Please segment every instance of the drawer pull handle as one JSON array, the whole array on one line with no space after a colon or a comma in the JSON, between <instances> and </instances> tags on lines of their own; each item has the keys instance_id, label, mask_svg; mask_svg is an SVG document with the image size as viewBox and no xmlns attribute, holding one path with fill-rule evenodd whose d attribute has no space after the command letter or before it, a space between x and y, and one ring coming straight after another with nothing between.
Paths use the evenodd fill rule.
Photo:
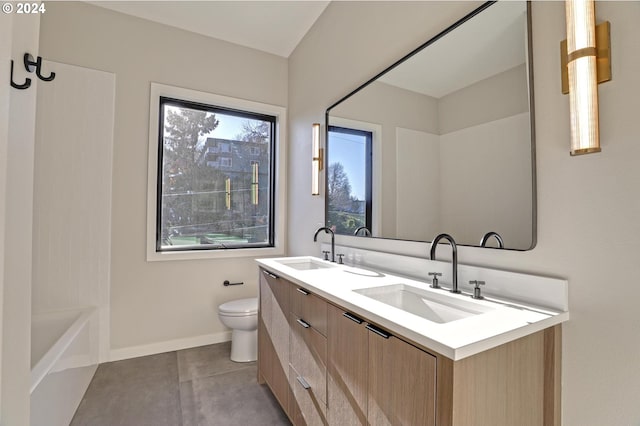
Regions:
<instances>
[{"instance_id":1,"label":"drawer pull handle","mask_svg":"<svg viewBox=\"0 0 640 426\"><path fill-rule=\"evenodd\" d=\"M386 339L390 338L391 336L391 334L387 333L384 331L370 324L368 324L367 323L366 328L378 335Z\"/></svg>"},{"instance_id":2,"label":"drawer pull handle","mask_svg":"<svg viewBox=\"0 0 640 426\"><path fill-rule=\"evenodd\" d=\"M302 327L307 328L311 327L310 326L307 322L302 319L298 319L296 320Z\"/></svg>"},{"instance_id":3,"label":"drawer pull handle","mask_svg":"<svg viewBox=\"0 0 640 426\"><path fill-rule=\"evenodd\" d=\"M297 376L297 381L301 384L304 389L310 389L311 386L309 384L302 376Z\"/></svg>"},{"instance_id":4,"label":"drawer pull handle","mask_svg":"<svg viewBox=\"0 0 640 426\"><path fill-rule=\"evenodd\" d=\"M344 312L343 315L345 317L357 323L358 324L362 324L363 322L363 320L359 318L348 312Z\"/></svg>"},{"instance_id":5,"label":"drawer pull handle","mask_svg":"<svg viewBox=\"0 0 640 426\"><path fill-rule=\"evenodd\" d=\"M297 288L297 291L303 294L304 295L308 295L311 294L307 291L301 288Z\"/></svg>"},{"instance_id":6,"label":"drawer pull handle","mask_svg":"<svg viewBox=\"0 0 640 426\"><path fill-rule=\"evenodd\" d=\"M278 279L279 277L276 275L266 270L263 270L264 274L265 274L270 277L274 279Z\"/></svg>"}]
</instances>

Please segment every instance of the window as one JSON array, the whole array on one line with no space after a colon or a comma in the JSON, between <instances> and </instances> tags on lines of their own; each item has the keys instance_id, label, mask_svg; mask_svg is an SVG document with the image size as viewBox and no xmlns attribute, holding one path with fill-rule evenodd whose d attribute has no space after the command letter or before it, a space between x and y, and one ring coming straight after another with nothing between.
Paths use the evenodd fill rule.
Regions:
<instances>
[{"instance_id":1,"label":"window","mask_svg":"<svg viewBox=\"0 0 640 426\"><path fill-rule=\"evenodd\" d=\"M251 148L250 146L250 151L249 151L251 155L256 156L260 155L261 153L261 151L260 147L256 146L252 146Z\"/></svg>"},{"instance_id":2,"label":"window","mask_svg":"<svg viewBox=\"0 0 640 426\"><path fill-rule=\"evenodd\" d=\"M334 227L336 233L353 235L357 229L363 226L372 232L372 132L368 131L336 126L329 126L328 133L328 156L329 162L327 170L327 209L326 216L328 226Z\"/></svg>"},{"instance_id":3,"label":"window","mask_svg":"<svg viewBox=\"0 0 640 426\"><path fill-rule=\"evenodd\" d=\"M169 97L160 96L158 103L158 141L155 252L274 247L275 175L276 116ZM258 148L258 155L248 161L246 153L253 152L253 148Z\"/></svg>"}]
</instances>

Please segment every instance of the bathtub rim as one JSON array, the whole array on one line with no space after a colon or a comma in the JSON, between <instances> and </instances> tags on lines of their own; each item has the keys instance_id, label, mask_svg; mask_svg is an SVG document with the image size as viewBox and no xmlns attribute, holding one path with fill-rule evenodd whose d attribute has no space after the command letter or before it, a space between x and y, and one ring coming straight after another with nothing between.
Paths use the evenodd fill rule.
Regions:
<instances>
[{"instance_id":1,"label":"bathtub rim","mask_svg":"<svg viewBox=\"0 0 640 426\"><path fill-rule=\"evenodd\" d=\"M79 312L80 314L76 319L62 335L45 353L36 363L31 370L31 382L30 393L33 393L36 388L48 373L52 369L89 321L92 315L97 314L97 307L92 306L84 308L72 309L64 311L48 312L36 315L38 316L42 315L55 314L63 312Z\"/></svg>"}]
</instances>

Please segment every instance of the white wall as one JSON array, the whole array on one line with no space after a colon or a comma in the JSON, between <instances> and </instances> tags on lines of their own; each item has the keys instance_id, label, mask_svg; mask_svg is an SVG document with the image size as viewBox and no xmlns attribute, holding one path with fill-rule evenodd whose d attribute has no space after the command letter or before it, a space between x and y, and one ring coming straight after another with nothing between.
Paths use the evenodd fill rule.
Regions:
<instances>
[{"instance_id":1,"label":"white wall","mask_svg":"<svg viewBox=\"0 0 640 426\"><path fill-rule=\"evenodd\" d=\"M0 86L0 330L2 330L3 322L3 308L4 270L6 245L5 240L6 191L7 175L6 176L7 160L8 137L10 98L10 86L5 84ZM9 62L11 58L11 50L13 23L13 16L6 14L0 17L0 62L5 63ZM0 378L2 377L2 365L3 339L0 339ZM9 76L6 67L4 69L0 68L0 77L6 81ZM2 418L2 388L0 379L0 419Z\"/></svg>"},{"instance_id":2,"label":"white wall","mask_svg":"<svg viewBox=\"0 0 640 426\"><path fill-rule=\"evenodd\" d=\"M395 141L386 141L396 146L396 164L385 163L383 170L388 180L390 170L395 170L395 196L397 205L394 221L395 229L386 228L387 235L394 235L402 239L429 241L439 232L446 232L453 235L458 243L478 245L482 236L489 231L499 232L507 247L524 249L531 246L532 214L532 201L529 191L523 190L531 187L531 155L529 116L528 112L438 135L397 127ZM495 246L495 241L491 240L489 246Z\"/></svg>"},{"instance_id":3,"label":"white wall","mask_svg":"<svg viewBox=\"0 0 640 426\"><path fill-rule=\"evenodd\" d=\"M640 196L640 169L637 165L640 151L636 126L640 104L640 57L637 53L637 42L640 37L640 2L598 2L597 21L609 20L612 26L613 80L599 86L602 153L579 157L569 157L569 124L568 99L560 93L559 42L565 38L564 2L533 2L533 41L538 201L538 244L533 250L524 252L502 251L463 247L459 251L459 262L568 278L571 320L563 326L563 424L571 426L640 424L640 408L636 402L640 391L640 350L638 304L640 289L633 279L640 275ZM290 58L289 104L291 148L289 152L289 255L319 254L320 248L311 239L313 231L324 219L322 197L312 197L309 192L310 124L322 120L324 109L347 93L478 4L446 2L442 3L332 2ZM339 236L336 242L404 253L426 256L427 244L401 243Z\"/></svg>"},{"instance_id":4,"label":"white wall","mask_svg":"<svg viewBox=\"0 0 640 426\"><path fill-rule=\"evenodd\" d=\"M36 315L48 312L96 306L99 310L101 361L109 360L109 304L111 237L111 196L115 85L114 74L43 60L44 73L56 72L55 80L39 86L37 101L34 196L32 313Z\"/></svg>"},{"instance_id":5,"label":"white wall","mask_svg":"<svg viewBox=\"0 0 640 426\"><path fill-rule=\"evenodd\" d=\"M147 167L150 83L155 82L281 106L287 105L287 61L283 58L110 11L79 2L50 2L42 19L41 52L46 59L116 73L116 94L113 165L111 281L111 337L112 357L123 357L174 349L183 346L203 344L229 337L227 331L217 319L217 305L231 299L257 295L257 267L251 258L146 262L146 221ZM246 282L244 286L222 287L224 279Z\"/></svg>"},{"instance_id":6,"label":"white wall","mask_svg":"<svg viewBox=\"0 0 640 426\"><path fill-rule=\"evenodd\" d=\"M439 231L454 232L455 240L467 244L478 245L483 235L488 231L498 232L504 240L506 247L524 249L532 246L532 226L531 171L531 142L529 113L527 112L444 134L440 138L440 165L442 175L440 179L441 207L441 227ZM490 246L495 246L495 241L491 239Z\"/></svg>"},{"instance_id":7,"label":"white wall","mask_svg":"<svg viewBox=\"0 0 640 426\"><path fill-rule=\"evenodd\" d=\"M528 75L526 66L523 64L485 79L442 97L438 101L439 126L440 134L445 134L468 127L494 121L521 113L529 111Z\"/></svg>"},{"instance_id":8,"label":"white wall","mask_svg":"<svg viewBox=\"0 0 640 426\"><path fill-rule=\"evenodd\" d=\"M439 136L425 132L401 128L396 128L396 166L396 213L395 217L396 227L394 235L398 238L428 241L442 229L440 212L441 206L441 173L447 170L440 167L440 160L441 148Z\"/></svg>"},{"instance_id":9,"label":"white wall","mask_svg":"<svg viewBox=\"0 0 640 426\"><path fill-rule=\"evenodd\" d=\"M40 19L39 15L11 15L3 13L0 17L0 61L4 64L0 76L3 82L0 91L0 193L0 224L0 289L2 293L2 332L0 422L5 425L29 425L30 349L31 299L31 246L32 222L34 135L36 108L37 80L33 74L29 76L35 81L28 90L9 89L9 60L13 58L16 63L14 70L14 80L22 84L27 74L22 63L23 53L28 52L37 57L38 51L38 35Z\"/></svg>"}]
</instances>

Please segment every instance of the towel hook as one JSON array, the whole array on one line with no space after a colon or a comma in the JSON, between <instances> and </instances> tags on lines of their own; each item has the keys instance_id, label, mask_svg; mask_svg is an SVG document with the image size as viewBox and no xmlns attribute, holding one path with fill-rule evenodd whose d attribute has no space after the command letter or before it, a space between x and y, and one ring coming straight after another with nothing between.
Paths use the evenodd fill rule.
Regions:
<instances>
[{"instance_id":1,"label":"towel hook","mask_svg":"<svg viewBox=\"0 0 640 426\"><path fill-rule=\"evenodd\" d=\"M37 57L36 61L33 61L33 57L29 53L25 53L23 59L24 64L25 68L28 72L33 72L32 66L33 68L35 65L35 71L38 78L44 81L52 81L55 77L55 72L51 72L48 77L44 77L41 73L42 63L42 57L40 56Z\"/></svg>"},{"instance_id":2,"label":"towel hook","mask_svg":"<svg viewBox=\"0 0 640 426\"><path fill-rule=\"evenodd\" d=\"M31 80L32 79L28 78L25 79L25 83L22 84L18 84L14 82L13 77L14 61L12 59L11 61L10 82L10 83L12 87L17 89L22 90L29 88L31 84Z\"/></svg>"},{"instance_id":3,"label":"towel hook","mask_svg":"<svg viewBox=\"0 0 640 426\"><path fill-rule=\"evenodd\" d=\"M26 52L23 57L23 63L25 68L28 73L31 73L35 71L36 75L40 80L45 81L53 81L56 75L55 72L51 72L49 76L42 75L42 57L38 56L36 60L34 60L32 55ZM15 61L11 60L10 83L11 87L21 90L27 89L31 86L32 80L31 78L25 78L25 82L21 84L16 83L13 78L14 62Z\"/></svg>"}]
</instances>

